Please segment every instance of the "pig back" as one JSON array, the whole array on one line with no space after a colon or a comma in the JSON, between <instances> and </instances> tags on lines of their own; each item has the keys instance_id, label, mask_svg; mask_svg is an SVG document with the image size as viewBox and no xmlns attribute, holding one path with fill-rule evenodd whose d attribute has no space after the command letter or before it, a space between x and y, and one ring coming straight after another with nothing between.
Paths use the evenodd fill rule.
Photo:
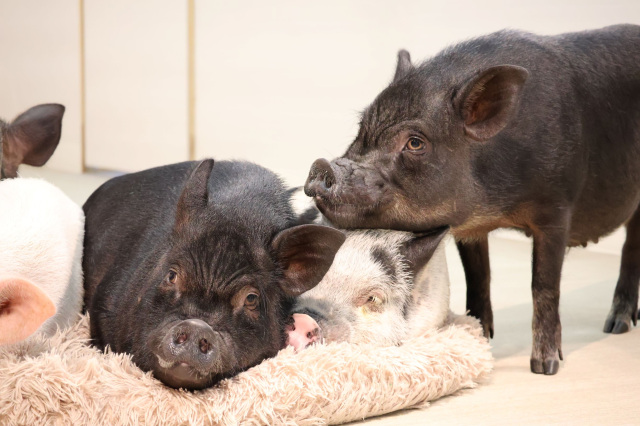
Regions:
<instances>
[{"instance_id":1,"label":"pig back","mask_svg":"<svg viewBox=\"0 0 640 426\"><path fill-rule=\"evenodd\" d=\"M109 275L109 282L127 282L126 277L143 264L151 251L157 250L173 229L179 197L185 184L198 162L183 162L116 177L105 183L92 194L83 207L86 217L85 253L83 263L85 274L85 310L91 306L97 286ZM221 224L226 221L245 228L248 235L270 238L278 232L292 225L294 218L284 185L276 174L256 164L237 161L216 161L208 183L211 220Z\"/></svg>"},{"instance_id":2,"label":"pig back","mask_svg":"<svg viewBox=\"0 0 640 426\"><path fill-rule=\"evenodd\" d=\"M84 227L84 216L81 209L60 190L54 186L40 179L18 178L0 181L0 242L2 246L0 253L0 279L15 277L27 279L40 288L56 307L56 314L43 323L36 333L53 334L57 328L64 328L76 319L82 307L82 275L81 262Z\"/></svg>"}]
</instances>

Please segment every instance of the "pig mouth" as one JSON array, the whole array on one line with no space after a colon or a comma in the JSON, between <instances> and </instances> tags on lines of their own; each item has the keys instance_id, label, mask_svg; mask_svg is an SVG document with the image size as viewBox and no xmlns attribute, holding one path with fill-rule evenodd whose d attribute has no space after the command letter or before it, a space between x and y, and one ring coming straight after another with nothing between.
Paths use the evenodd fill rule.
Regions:
<instances>
[{"instance_id":1,"label":"pig mouth","mask_svg":"<svg viewBox=\"0 0 640 426\"><path fill-rule=\"evenodd\" d=\"M158 359L158 368L154 369L154 375L165 384L176 389L183 388L193 390L202 389L210 386L223 378L211 372L204 372L184 361L169 361L162 358L158 355L156 355Z\"/></svg>"},{"instance_id":2,"label":"pig mouth","mask_svg":"<svg viewBox=\"0 0 640 426\"><path fill-rule=\"evenodd\" d=\"M380 215L384 207L388 204L381 201L367 202L358 203L354 202L348 202L342 201L340 197L315 196L314 200L318 209L329 221L338 226L345 228L359 228L358 224L363 221Z\"/></svg>"}]
</instances>

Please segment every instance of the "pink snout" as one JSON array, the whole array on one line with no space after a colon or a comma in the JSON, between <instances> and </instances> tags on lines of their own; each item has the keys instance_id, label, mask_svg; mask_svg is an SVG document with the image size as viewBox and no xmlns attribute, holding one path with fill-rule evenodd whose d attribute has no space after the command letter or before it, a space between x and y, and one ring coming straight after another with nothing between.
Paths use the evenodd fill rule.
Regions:
<instances>
[{"instance_id":1,"label":"pink snout","mask_svg":"<svg viewBox=\"0 0 640 426\"><path fill-rule=\"evenodd\" d=\"M316 321L308 315L296 313L292 315L294 322L293 324L287 327L288 340L287 344L294 347L297 351L301 350L314 343L322 341L322 333L321 329Z\"/></svg>"}]
</instances>

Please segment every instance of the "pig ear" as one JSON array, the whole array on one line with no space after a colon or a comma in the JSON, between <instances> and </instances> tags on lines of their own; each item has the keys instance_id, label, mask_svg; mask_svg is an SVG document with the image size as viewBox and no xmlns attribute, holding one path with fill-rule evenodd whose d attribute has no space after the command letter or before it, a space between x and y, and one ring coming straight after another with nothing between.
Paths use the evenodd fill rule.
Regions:
<instances>
[{"instance_id":1,"label":"pig ear","mask_svg":"<svg viewBox=\"0 0 640 426\"><path fill-rule=\"evenodd\" d=\"M414 276L426 265L433 255L439 244L449 230L448 225L423 234L417 234L402 245L400 250L402 255L406 258L408 262L409 270Z\"/></svg>"},{"instance_id":2,"label":"pig ear","mask_svg":"<svg viewBox=\"0 0 640 426\"><path fill-rule=\"evenodd\" d=\"M397 57L397 65L394 77L392 82L396 82L408 74L414 67L411 62L410 53L406 50L403 49L398 52Z\"/></svg>"},{"instance_id":3,"label":"pig ear","mask_svg":"<svg viewBox=\"0 0 640 426\"><path fill-rule=\"evenodd\" d=\"M207 159L200 162L195 168L186 182L179 199L176 214L176 225L180 226L187 223L194 211L205 209L208 202L208 183L214 164L214 159Z\"/></svg>"},{"instance_id":4,"label":"pig ear","mask_svg":"<svg viewBox=\"0 0 640 426\"><path fill-rule=\"evenodd\" d=\"M331 266L336 253L346 239L344 233L334 228L318 225L307 224L293 227L285 230L276 235L272 243L272 247L278 262L283 268L284 279L280 284L284 293L294 298L317 285Z\"/></svg>"},{"instance_id":5,"label":"pig ear","mask_svg":"<svg viewBox=\"0 0 640 426\"><path fill-rule=\"evenodd\" d=\"M43 104L31 108L18 116L6 129L6 142L10 147L9 151L13 154L7 161L11 161L15 169L21 163L34 166L43 166L53 154L59 142L61 134L62 120L65 110L65 106L58 104Z\"/></svg>"},{"instance_id":6,"label":"pig ear","mask_svg":"<svg viewBox=\"0 0 640 426\"><path fill-rule=\"evenodd\" d=\"M0 345L19 342L25 339L35 332L46 320L54 315L56 311L54 304L36 285L26 280L17 278L0 279L0 331Z\"/></svg>"},{"instance_id":7,"label":"pig ear","mask_svg":"<svg viewBox=\"0 0 640 426\"><path fill-rule=\"evenodd\" d=\"M487 69L468 81L459 93L458 109L463 121L465 134L476 141L484 141L490 139L498 133L507 125L517 106L522 88L528 76L528 71L522 67L510 65L502 65Z\"/></svg>"}]
</instances>

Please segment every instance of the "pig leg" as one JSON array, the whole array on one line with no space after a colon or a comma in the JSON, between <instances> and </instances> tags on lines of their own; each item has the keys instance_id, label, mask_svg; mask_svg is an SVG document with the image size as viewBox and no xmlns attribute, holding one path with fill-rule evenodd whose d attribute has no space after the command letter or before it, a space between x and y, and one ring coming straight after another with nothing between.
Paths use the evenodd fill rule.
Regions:
<instances>
[{"instance_id":1,"label":"pig leg","mask_svg":"<svg viewBox=\"0 0 640 426\"><path fill-rule=\"evenodd\" d=\"M533 247L532 284L533 308L533 345L530 363L531 371L540 374L552 375L557 373L562 356L561 345L561 326L559 312L560 282L561 272L568 238L569 221L565 215L563 223L548 224L533 231L534 243Z\"/></svg>"},{"instance_id":2,"label":"pig leg","mask_svg":"<svg viewBox=\"0 0 640 426\"><path fill-rule=\"evenodd\" d=\"M466 307L471 315L479 319L482 323L485 337L492 338L494 334L493 317L490 296L490 267L488 241L486 234L484 238L471 242L457 242L457 246L465 272L467 287Z\"/></svg>"},{"instance_id":3,"label":"pig leg","mask_svg":"<svg viewBox=\"0 0 640 426\"><path fill-rule=\"evenodd\" d=\"M606 320L603 331L607 333L620 334L629 331L631 327L631 321L636 326L638 315L638 292L640 280L640 207L634 214L627 225L627 235L625 243L623 247L621 260L620 273L614 294L612 306L609 314Z\"/></svg>"}]
</instances>

